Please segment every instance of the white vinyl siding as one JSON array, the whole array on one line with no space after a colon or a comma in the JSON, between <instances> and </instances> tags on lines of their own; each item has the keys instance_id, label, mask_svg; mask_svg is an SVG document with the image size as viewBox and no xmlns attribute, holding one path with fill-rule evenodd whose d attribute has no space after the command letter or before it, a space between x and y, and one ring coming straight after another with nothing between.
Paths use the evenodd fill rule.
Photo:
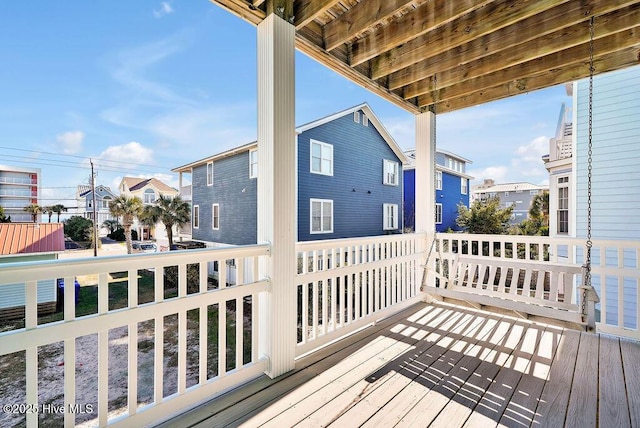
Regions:
<instances>
[{"instance_id":1,"label":"white vinyl siding","mask_svg":"<svg viewBox=\"0 0 640 428\"><path fill-rule=\"evenodd\" d=\"M311 147L310 164L310 171L313 173L331 176L333 175L333 145L311 139L310 143Z\"/></svg>"},{"instance_id":2,"label":"white vinyl siding","mask_svg":"<svg viewBox=\"0 0 640 428\"><path fill-rule=\"evenodd\" d=\"M193 228L198 229L199 227L199 205L194 205L193 208L193 217L192 222Z\"/></svg>"},{"instance_id":3,"label":"white vinyl siding","mask_svg":"<svg viewBox=\"0 0 640 428\"><path fill-rule=\"evenodd\" d=\"M208 161L206 170L207 176L207 186L212 186L213 184L213 162L209 162Z\"/></svg>"},{"instance_id":4,"label":"white vinyl siding","mask_svg":"<svg viewBox=\"0 0 640 428\"><path fill-rule=\"evenodd\" d=\"M398 204L383 204L383 230L398 230Z\"/></svg>"},{"instance_id":5,"label":"white vinyl siding","mask_svg":"<svg viewBox=\"0 0 640 428\"><path fill-rule=\"evenodd\" d=\"M257 178L258 168L258 161L257 154L258 154L257 150L251 150L249 153L249 178Z\"/></svg>"},{"instance_id":6,"label":"white vinyl siding","mask_svg":"<svg viewBox=\"0 0 640 428\"><path fill-rule=\"evenodd\" d=\"M310 234L333 233L333 200L317 199L310 199Z\"/></svg>"},{"instance_id":7,"label":"white vinyl siding","mask_svg":"<svg viewBox=\"0 0 640 428\"><path fill-rule=\"evenodd\" d=\"M442 179L443 181L442 171L436 171L436 190L442 190Z\"/></svg>"},{"instance_id":8,"label":"white vinyl siding","mask_svg":"<svg viewBox=\"0 0 640 428\"><path fill-rule=\"evenodd\" d=\"M383 180L383 184L388 185L392 185L397 186L399 182L399 176L398 178L399 172L398 164L399 163L385 159L383 161L383 169L384 173Z\"/></svg>"},{"instance_id":9,"label":"white vinyl siding","mask_svg":"<svg viewBox=\"0 0 640 428\"><path fill-rule=\"evenodd\" d=\"M219 225L220 219L220 210L219 204L212 204L212 229L215 230L219 230L220 224Z\"/></svg>"},{"instance_id":10,"label":"white vinyl siding","mask_svg":"<svg viewBox=\"0 0 640 428\"><path fill-rule=\"evenodd\" d=\"M435 206L436 211L435 212L435 223L438 224L442 224L442 204L440 203L436 203Z\"/></svg>"}]
</instances>

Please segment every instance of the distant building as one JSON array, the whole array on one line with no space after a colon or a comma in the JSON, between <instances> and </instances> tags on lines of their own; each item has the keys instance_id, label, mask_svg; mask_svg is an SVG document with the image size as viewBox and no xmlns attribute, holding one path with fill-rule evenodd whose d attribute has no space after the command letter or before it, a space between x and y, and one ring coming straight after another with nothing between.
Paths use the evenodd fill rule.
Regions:
<instances>
[{"instance_id":1,"label":"distant building","mask_svg":"<svg viewBox=\"0 0 640 428\"><path fill-rule=\"evenodd\" d=\"M95 211L93 206L94 200L93 193L90 186L86 185L79 185L76 193L77 207L77 214L89 219L93 219L94 211L96 214L98 227L101 227L104 221L114 219L110 212L110 204L117 196L109 187L98 185L95 190L95 205L96 203Z\"/></svg>"},{"instance_id":2,"label":"distant building","mask_svg":"<svg viewBox=\"0 0 640 428\"><path fill-rule=\"evenodd\" d=\"M473 191L474 197L474 201L484 201L490 198L497 197L500 201L500 208L504 208L513 207L510 224L516 225L529 218L529 210L535 196L550 189L546 186L540 186L525 182L515 183L495 184L492 186L486 186L481 188L475 187Z\"/></svg>"},{"instance_id":3,"label":"distant building","mask_svg":"<svg viewBox=\"0 0 640 428\"><path fill-rule=\"evenodd\" d=\"M179 196L178 190L170 186L155 178L146 178L124 177L121 181L119 188L120 194L130 197L138 196L142 201L144 205L153 205L160 196L171 197ZM161 222L151 228L143 225L136 219L132 228L138 233L138 238L142 240L155 239L161 247L168 247L168 238L164 226Z\"/></svg>"},{"instance_id":4,"label":"distant building","mask_svg":"<svg viewBox=\"0 0 640 428\"><path fill-rule=\"evenodd\" d=\"M305 241L402 233L402 167L408 160L366 103L319 119L297 128L297 151L298 241ZM172 171L192 176L192 189L181 186L191 197L192 209L192 239L213 245L224 244L240 245L257 243L257 202L258 152L257 143L253 142L176 168Z\"/></svg>"},{"instance_id":5,"label":"distant building","mask_svg":"<svg viewBox=\"0 0 640 428\"><path fill-rule=\"evenodd\" d=\"M33 222L33 216L23 210L31 204L40 204L40 180L41 170L38 168L27 168L12 166L0 165L0 206L2 206L7 217L11 217L11 222ZM41 215L39 214L36 221L41 222Z\"/></svg>"},{"instance_id":6,"label":"distant building","mask_svg":"<svg viewBox=\"0 0 640 428\"><path fill-rule=\"evenodd\" d=\"M31 223L0 223L0 264L20 262L54 260L58 258L58 254L65 249L63 223ZM25 283L18 283L4 284L0 278L2 293L0 293L0 319L7 318L19 318L24 317L24 307L26 300ZM57 297L55 279L37 281L37 295L38 311L40 315L55 312Z\"/></svg>"},{"instance_id":7,"label":"distant building","mask_svg":"<svg viewBox=\"0 0 640 428\"><path fill-rule=\"evenodd\" d=\"M435 228L437 232L444 232L450 229L455 231L462 230L456 223L459 204L469 207L470 199L469 183L473 178L465 173L467 164L473 163L471 161L448 151L438 149L436 153L435 202ZM409 150L405 152L410 164L404 168L404 199L403 212L405 229L414 230L415 218L415 150Z\"/></svg>"}]
</instances>

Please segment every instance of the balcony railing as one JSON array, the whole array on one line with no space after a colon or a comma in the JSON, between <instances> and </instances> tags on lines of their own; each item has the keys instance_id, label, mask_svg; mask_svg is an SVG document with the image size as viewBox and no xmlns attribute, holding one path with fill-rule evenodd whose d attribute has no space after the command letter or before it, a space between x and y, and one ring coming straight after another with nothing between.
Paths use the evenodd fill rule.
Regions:
<instances>
[{"instance_id":1,"label":"balcony railing","mask_svg":"<svg viewBox=\"0 0 640 428\"><path fill-rule=\"evenodd\" d=\"M262 374L268 367L270 356L260 353L260 324L266 314L258 302L271 291L269 281L260 278L257 267L270 257L267 244L87 259L5 264L0 266L0 291L10 283L26 282L24 326L0 333L0 377L13 380L3 394L3 402L30 404L20 416L0 415L0 426L19 423L21 417L30 428L46 418L70 425L90 420L101 426L140 426L168 418ZM295 355L299 357L399 311L419 300L426 257L442 271L458 253L513 260L524 259L582 263L585 242L577 239L489 235L437 234L433 249L425 234L409 234L297 243L296 247L296 277L297 315L297 342ZM639 339L637 324L640 243L621 241L594 241L592 273L601 298L599 331ZM66 284L72 284L75 276L92 279L82 287L81 295L95 299L89 306L74 305L74 293L64 293L64 318L48 323L37 315L37 281L64 277ZM67 409L60 414L43 414L44 404L50 409Z\"/></svg>"},{"instance_id":2,"label":"balcony railing","mask_svg":"<svg viewBox=\"0 0 640 428\"><path fill-rule=\"evenodd\" d=\"M30 178L26 178L6 177L0 177L0 183L5 184L25 184L29 185L33 184L37 184L37 182L36 182Z\"/></svg>"}]
</instances>

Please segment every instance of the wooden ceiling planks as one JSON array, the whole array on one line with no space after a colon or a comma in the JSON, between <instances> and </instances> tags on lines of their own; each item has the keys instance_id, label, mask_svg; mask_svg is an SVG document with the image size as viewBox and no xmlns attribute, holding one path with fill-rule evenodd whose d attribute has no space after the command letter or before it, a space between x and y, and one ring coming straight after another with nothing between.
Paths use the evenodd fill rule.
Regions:
<instances>
[{"instance_id":1,"label":"wooden ceiling planks","mask_svg":"<svg viewBox=\"0 0 640 428\"><path fill-rule=\"evenodd\" d=\"M295 24L297 33L296 47L319 62L395 104L411 112L425 111L437 100L439 112L451 111L529 91L568 82L588 76L589 19L595 15L595 30L594 55L597 73L618 69L640 63L640 0L288 0L210 0L216 4L254 24L258 24L270 10L293 10L293 15L286 18ZM437 92L433 82L437 75Z\"/></svg>"}]
</instances>

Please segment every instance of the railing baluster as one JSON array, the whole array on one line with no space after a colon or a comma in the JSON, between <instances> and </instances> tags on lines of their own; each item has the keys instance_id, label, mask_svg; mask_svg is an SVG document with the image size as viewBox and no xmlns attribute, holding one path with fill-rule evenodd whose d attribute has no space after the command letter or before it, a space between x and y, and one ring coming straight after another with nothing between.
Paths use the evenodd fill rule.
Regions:
<instances>
[{"instance_id":1,"label":"railing baluster","mask_svg":"<svg viewBox=\"0 0 640 428\"><path fill-rule=\"evenodd\" d=\"M236 347L235 351L236 355L236 362L235 360L236 370L243 366L243 359L244 349L243 345L244 339L243 335L244 329L244 316L243 299L239 297L240 298L236 298Z\"/></svg>"},{"instance_id":2,"label":"railing baluster","mask_svg":"<svg viewBox=\"0 0 640 428\"><path fill-rule=\"evenodd\" d=\"M155 318L154 327L154 403L158 404L162 403L164 396L163 388L164 372L164 316L159 316Z\"/></svg>"},{"instance_id":3,"label":"railing baluster","mask_svg":"<svg viewBox=\"0 0 640 428\"><path fill-rule=\"evenodd\" d=\"M178 383L177 388L179 396L184 393L186 389L187 358L187 314L186 310L181 310L178 314L178 368L177 366L178 374ZM185 294L186 292L186 285L185 287Z\"/></svg>"},{"instance_id":4,"label":"railing baluster","mask_svg":"<svg viewBox=\"0 0 640 428\"><path fill-rule=\"evenodd\" d=\"M137 373L138 365L138 323L130 323L128 326L128 401L127 399L128 407L128 412L129 416L134 415L137 409L137 385L138 377Z\"/></svg>"},{"instance_id":5,"label":"railing baluster","mask_svg":"<svg viewBox=\"0 0 640 428\"><path fill-rule=\"evenodd\" d=\"M39 405L38 392L38 372L39 374L38 366L38 347L30 347L25 350L25 367L26 373L25 378L26 386L26 403L30 405ZM28 412L26 418L27 428L38 427L38 413L32 412Z\"/></svg>"},{"instance_id":6,"label":"railing baluster","mask_svg":"<svg viewBox=\"0 0 640 428\"><path fill-rule=\"evenodd\" d=\"M226 307L227 305L226 300L221 302L218 306L218 377L223 377L226 373L226 345L227 341L226 336Z\"/></svg>"},{"instance_id":7,"label":"railing baluster","mask_svg":"<svg viewBox=\"0 0 640 428\"><path fill-rule=\"evenodd\" d=\"M98 426L102 427L107 425L108 417L108 390L109 386L108 367L109 339L109 330L102 330L98 332L98 410Z\"/></svg>"},{"instance_id":8,"label":"railing baluster","mask_svg":"<svg viewBox=\"0 0 640 428\"><path fill-rule=\"evenodd\" d=\"M76 382L75 372L76 368L76 338L64 339L64 410L64 427L75 427L75 413L69 410L76 404L75 384Z\"/></svg>"}]
</instances>

